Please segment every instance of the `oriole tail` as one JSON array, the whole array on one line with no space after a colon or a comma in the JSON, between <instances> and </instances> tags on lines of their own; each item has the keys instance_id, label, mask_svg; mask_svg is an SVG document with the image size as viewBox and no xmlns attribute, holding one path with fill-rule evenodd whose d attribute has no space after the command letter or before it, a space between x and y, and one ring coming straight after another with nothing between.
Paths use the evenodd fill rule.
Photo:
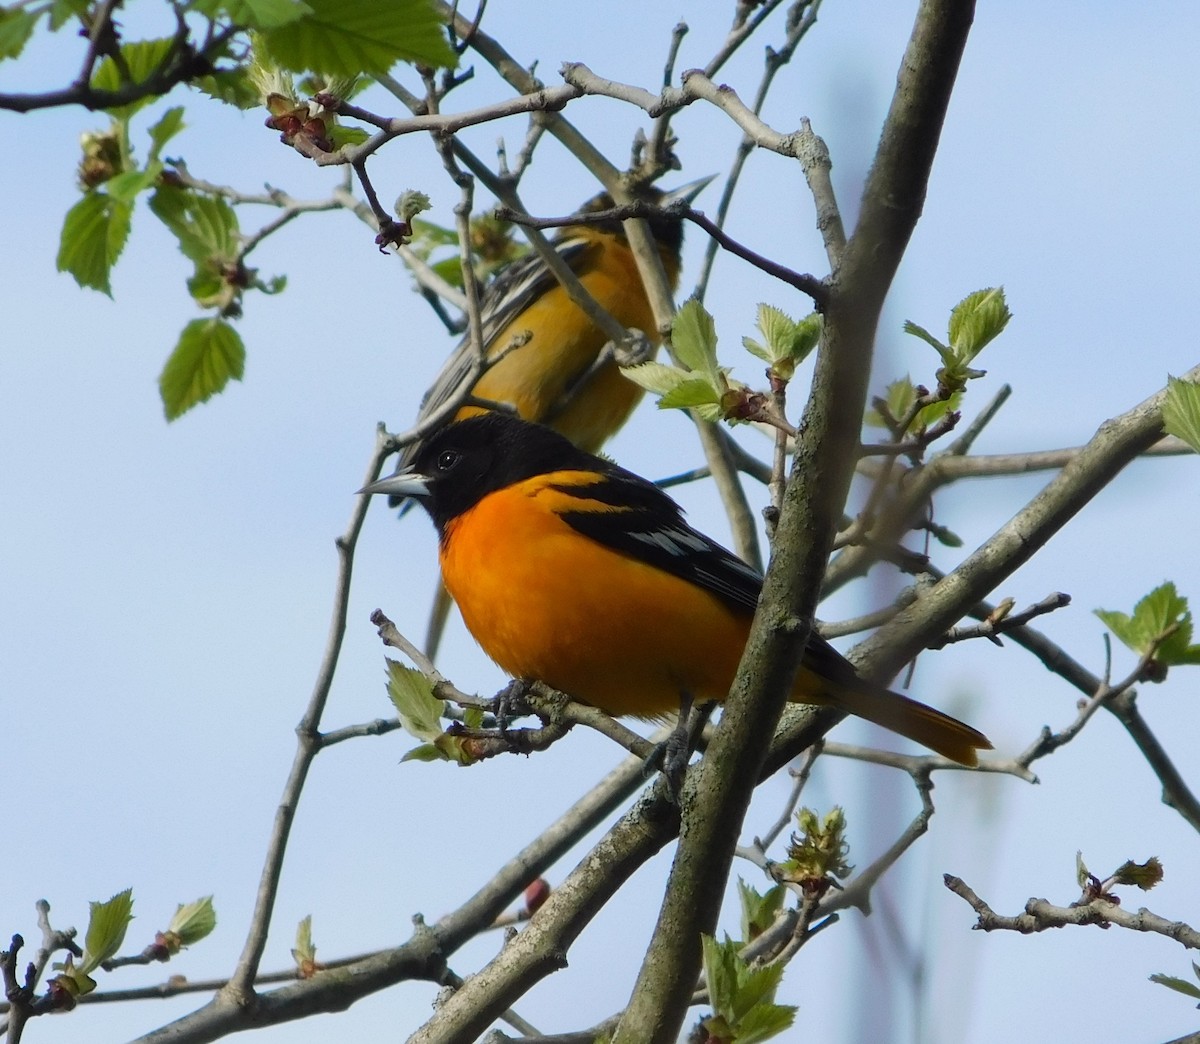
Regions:
<instances>
[{"instance_id":1,"label":"oriole tail","mask_svg":"<svg viewBox=\"0 0 1200 1044\"><path fill-rule=\"evenodd\" d=\"M991 742L976 729L946 714L920 702L883 688L864 686L840 686L836 695L818 701L834 704L851 714L865 719L901 735L962 765L973 766L978 764L977 750L993 748ZM806 697L806 702L819 702Z\"/></svg>"}]
</instances>

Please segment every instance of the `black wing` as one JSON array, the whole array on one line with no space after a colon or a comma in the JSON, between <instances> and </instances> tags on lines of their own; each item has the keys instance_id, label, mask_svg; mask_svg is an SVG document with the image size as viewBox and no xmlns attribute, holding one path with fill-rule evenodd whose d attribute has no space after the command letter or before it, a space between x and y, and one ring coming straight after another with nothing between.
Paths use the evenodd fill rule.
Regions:
<instances>
[{"instance_id":1,"label":"black wing","mask_svg":"<svg viewBox=\"0 0 1200 1044\"><path fill-rule=\"evenodd\" d=\"M685 522L681 508L665 493L639 476L610 465L603 483L581 486L566 484L552 487L557 491L587 501L596 501L613 506L613 511L586 510L561 512L561 517L573 528L608 548L625 553L710 591L739 612L752 613L756 607L762 584L761 574L732 553Z\"/></svg>"},{"instance_id":2,"label":"black wing","mask_svg":"<svg viewBox=\"0 0 1200 1044\"><path fill-rule=\"evenodd\" d=\"M607 512L590 509L564 512L560 516L576 530L610 548L635 557L712 592L733 609L748 614L755 611L762 586L762 575L735 555L685 522L681 508L662 490L638 476L614 465L607 465L605 482L593 485L555 485L554 490L586 500L612 505L616 510ZM807 668L838 686L856 689L868 687L851 664L830 643L814 632L809 638L804 657Z\"/></svg>"}]
</instances>

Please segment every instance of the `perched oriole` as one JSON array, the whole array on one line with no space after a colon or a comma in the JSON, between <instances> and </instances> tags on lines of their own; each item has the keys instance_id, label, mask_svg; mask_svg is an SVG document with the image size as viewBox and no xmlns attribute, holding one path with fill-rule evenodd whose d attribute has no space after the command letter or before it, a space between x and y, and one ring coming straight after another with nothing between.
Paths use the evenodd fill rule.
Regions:
<instances>
[{"instance_id":1,"label":"perched oriole","mask_svg":"<svg viewBox=\"0 0 1200 1044\"><path fill-rule=\"evenodd\" d=\"M624 423L644 391L624 376L613 358L596 365L609 337L576 305L536 253L528 253L505 267L486 289L480 303L484 351L489 359L503 354L474 384L469 397L512 406L522 418L551 426L587 452L595 452ZM650 304L620 220L563 226L552 246L592 297L624 327L642 330L654 345L660 341ZM418 422L461 394L472 368L473 352L469 337L460 342L424 396L418 414ZM678 283L683 232L680 219L660 215L648 220L672 291ZM704 178L668 193L647 189L646 196L660 205L679 199L690 202L712 178ZM612 209L614 200L604 192L583 205L582 214ZM481 406L466 405L455 415L458 420L485 411ZM411 461L415 448L405 456Z\"/></svg>"},{"instance_id":2,"label":"perched oriole","mask_svg":"<svg viewBox=\"0 0 1200 1044\"><path fill-rule=\"evenodd\" d=\"M622 375L615 358L599 358L610 337L575 304L538 254L528 253L505 267L484 292L480 303L483 346L487 359L501 358L483 372L468 391L464 386L473 371L474 351L468 336L459 343L422 399L417 423L465 393L472 399L510 405L525 419L550 425L587 452L594 452L625 423L644 391ZM661 342L644 286L620 220L564 226L553 240L553 247L588 292L622 327L641 330L654 346ZM648 220L672 291L678 284L683 233L681 220L661 215ZM678 199L690 203L711 180L710 176L665 193L652 188L643 190L647 200L663 205ZM440 590L432 607L425 645L434 656L450 605ZM581 207L581 213L596 213L613 207L612 197L603 192ZM485 412L479 405L464 405L454 416L459 419ZM401 468L412 461L419 446L412 445L401 455Z\"/></svg>"},{"instance_id":3,"label":"perched oriole","mask_svg":"<svg viewBox=\"0 0 1200 1044\"><path fill-rule=\"evenodd\" d=\"M655 485L618 466L583 451L550 429L495 412L451 424L424 441L410 469L368 486L363 491L421 498L439 533L441 574L471 633L497 665L516 678L538 680L612 714L654 719L678 709L684 697L699 703L725 700L743 651L761 588L759 573L684 521L680 507ZM807 645L790 698L794 702L833 705L892 730L962 764L977 764L976 750L992 747L981 732L932 708L864 680L832 646L814 634Z\"/></svg>"}]
</instances>

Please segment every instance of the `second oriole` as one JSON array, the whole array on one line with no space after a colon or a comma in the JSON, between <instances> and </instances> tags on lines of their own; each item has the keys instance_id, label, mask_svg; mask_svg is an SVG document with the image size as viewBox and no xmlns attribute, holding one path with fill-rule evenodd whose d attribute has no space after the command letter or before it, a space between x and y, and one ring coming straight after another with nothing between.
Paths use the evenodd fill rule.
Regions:
<instances>
[{"instance_id":1,"label":"second oriole","mask_svg":"<svg viewBox=\"0 0 1200 1044\"><path fill-rule=\"evenodd\" d=\"M448 425L423 442L410 469L366 487L362 492L421 497L439 533L441 574L471 633L497 665L516 678L538 680L609 713L655 719L677 710L685 696L699 703L725 700L743 652L761 588L761 577L754 569L684 521L680 507L655 485L603 459L584 452L548 428L494 412ZM985 735L935 709L866 681L832 646L815 634L808 643L790 697L793 702L833 705L891 730L965 765L977 764L977 750L992 748Z\"/></svg>"},{"instance_id":2,"label":"second oriole","mask_svg":"<svg viewBox=\"0 0 1200 1044\"><path fill-rule=\"evenodd\" d=\"M489 359L506 353L480 376L470 390L471 398L510 405L522 418L551 426L587 452L594 452L625 423L644 390L623 376L614 359L595 365L609 337L573 302L537 253L528 253L505 267L486 289L480 303L484 352ZM565 225L553 240L553 247L590 295L624 327L642 330L654 345L660 341L647 295L621 221ZM463 392L472 367L473 351L469 338L463 338L423 397L418 422ZM648 220L672 291L678 284L683 233L680 219L662 215ZM651 188L643 191L648 200L661 205L680 198L689 203L712 178L705 178L666 193ZM604 192L583 205L582 214L612 209L614 200ZM455 414L459 420L485 411L482 407L467 404ZM511 347L521 335L527 339L518 347Z\"/></svg>"}]
</instances>

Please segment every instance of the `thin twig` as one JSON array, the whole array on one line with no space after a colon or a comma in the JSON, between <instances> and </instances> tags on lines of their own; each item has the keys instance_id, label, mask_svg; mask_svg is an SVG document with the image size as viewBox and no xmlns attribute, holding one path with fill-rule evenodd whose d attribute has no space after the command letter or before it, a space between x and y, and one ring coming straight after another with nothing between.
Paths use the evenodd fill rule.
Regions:
<instances>
[{"instance_id":1,"label":"thin twig","mask_svg":"<svg viewBox=\"0 0 1200 1044\"><path fill-rule=\"evenodd\" d=\"M1030 898L1021 915L1007 916L998 914L961 879L946 873L943 881L949 890L964 899L979 916L974 929L985 931L1003 930L1032 934L1054 928L1082 925L1095 925L1105 928L1113 925L1135 931L1158 934L1171 939L1187 949L1200 949L1200 932L1183 922L1168 920L1143 908L1134 913L1115 903L1099 899L1067 907L1055 906L1044 899Z\"/></svg>"}]
</instances>

